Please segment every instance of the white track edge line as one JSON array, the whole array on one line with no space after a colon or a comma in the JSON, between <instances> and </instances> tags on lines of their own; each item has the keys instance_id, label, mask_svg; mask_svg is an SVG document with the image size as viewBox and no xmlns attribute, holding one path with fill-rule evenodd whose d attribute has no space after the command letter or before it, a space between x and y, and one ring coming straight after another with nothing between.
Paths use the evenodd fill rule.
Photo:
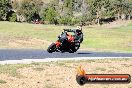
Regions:
<instances>
[{"instance_id":1,"label":"white track edge line","mask_svg":"<svg viewBox=\"0 0 132 88\"><path fill-rule=\"evenodd\" d=\"M51 58L37 59L28 59L14 60L8 60L0 61L1 66L2 65L7 64L30 64L34 62L46 62L57 61L61 61L65 60L63 61L68 60L84 60L97 59L132 59L132 57L76 57L72 58Z\"/></svg>"}]
</instances>

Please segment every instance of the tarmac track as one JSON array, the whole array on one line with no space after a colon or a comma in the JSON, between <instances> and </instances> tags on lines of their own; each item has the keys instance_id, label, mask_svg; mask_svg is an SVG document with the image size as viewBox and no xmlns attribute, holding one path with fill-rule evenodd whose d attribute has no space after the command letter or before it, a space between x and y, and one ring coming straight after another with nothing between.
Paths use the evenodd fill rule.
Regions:
<instances>
[{"instance_id":1,"label":"tarmac track","mask_svg":"<svg viewBox=\"0 0 132 88\"><path fill-rule=\"evenodd\" d=\"M83 51L79 51L75 53L67 53L69 52L64 53L56 52L52 53L48 53L48 52L44 50L34 49L0 49L0 61L11 60L15 60L30 59L39 59L54 58L72 58L85 57L83 58L88 57L118 57L116 58L121 57L132 57L132 53L123 53L107 52L99 52Z\"/></svg>"}]
</instances>

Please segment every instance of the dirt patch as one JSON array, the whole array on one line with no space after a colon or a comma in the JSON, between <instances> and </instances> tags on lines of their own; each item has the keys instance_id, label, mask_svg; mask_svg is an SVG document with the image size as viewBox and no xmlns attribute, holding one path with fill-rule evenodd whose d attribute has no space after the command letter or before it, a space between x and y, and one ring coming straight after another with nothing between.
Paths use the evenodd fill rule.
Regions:
<instances>
[{"instance_id":1,"label":"dirt patch","mask_svg":"<svg viewBox=\"0 0 132 88\"><path fill-rule=\"evenodd\" d=\"M22 37L18 37L6 36L1 36L0 39L0 44L1 48L43 48L48 47L48 46L51 42L48 41L35 38Z\"/></svg>"},{"instance_id":2,"label":"dirt patch","mask_svg":"<svg viewBox=\"0 0 132 88\"><path fill-rule=\"evenodd\" d=\"M126 26L132 21L119 20L117 21L111 22L107 24L102 25L101 27L108 28L109 29L118 28L122 26Z\"/></svg>"},{"instance_id":3,"label":"dirt patch","mask_svg":"<svg viewBox=\"0 0 132 88\"><path fill-rule=\"evenodd\" d=\"M91 25L88 27L95 28L100 29L100 28L113 29L120 28L122 26L126 27L130 22L131 24L131 21L125 20L118 20L116 21L110 22L105 24L99 25L101 26L97 25Z\"/></svg>"},{"instance_id":4,"label":"dirt patch","mask_svg":"<svg viewBox=\"0 0 132 88\"><path fill-rule=\"evenodd\" d=\"M16 78L18 77L13 77L9 75L4 74L0 74L0 79L2 80L4 80L8 83L2 84L0 84L0 88L109 88L130 88L132 87L132 83L126 84L86 84L83 86L79 86L76 81L76 68L80 65L82 65L86 71L87 73L92 74L90 73L103 74L128 74L132 75L132 60L130 59L108 59L106 60L91 60L83 61L59 62L41 63L36 64L32 64L32 66L23 68L16 70L24 77Z\"/></svg>"}]
</instances>

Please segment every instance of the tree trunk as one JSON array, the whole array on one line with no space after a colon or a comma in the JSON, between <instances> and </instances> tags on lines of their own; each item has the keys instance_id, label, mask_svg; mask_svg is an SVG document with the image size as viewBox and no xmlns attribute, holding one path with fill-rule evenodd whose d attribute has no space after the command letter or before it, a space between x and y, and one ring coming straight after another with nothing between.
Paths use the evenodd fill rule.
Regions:
<instances>
[{"instance_id":1,"label":"tree trunk","mask_svg":"<svg viewBox=\"0 0 132 88\"><path fill-rule=\"evenodd\" d=\"M118 20L120 20L120 13L118 11Z\"/></svg>"},{"instance_id":2,"label":"tree trunk","mask_svg":"<svg viewBox=\"0 0 132 88\"><path fill-rule=\"evenodd\" d=\"M126 16L123 12L121 15L121 19L124 20L126 19Z\"/></svg>"},{"instance_id":3,"label":"tree trunk","mask_svg":"<svg viewBox=\"0 0 132 88\"><path fill-rule=\"evenodd\" d=\"M98 17L97 22L98 26L100 26L100 19Z\"/></svg>"},{"instance_id":4,"label":"tree trunk","mask_svg":"<svg viewBox=\"0 0 132 88\"><path fill-rule=\"evenodd\" d=\"M128 19L129 20L131 20L131 16L129 14Z\"/></svg>"},{"instance_id":5,"label":"tree trunk","mask_svg":"<svg viewBox=\"0 0 132 88\"><path fill-rule=\"evenodd\" d=\"M100 25L100 21L99 16L99 12L97 12L97 23L99 27Z\"/></svg>"}]
</instances>

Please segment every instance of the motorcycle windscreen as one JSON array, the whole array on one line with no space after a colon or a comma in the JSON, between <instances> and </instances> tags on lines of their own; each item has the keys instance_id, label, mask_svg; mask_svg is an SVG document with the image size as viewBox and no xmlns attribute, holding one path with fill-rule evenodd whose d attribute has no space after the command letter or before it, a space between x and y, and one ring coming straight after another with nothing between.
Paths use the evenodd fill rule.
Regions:
<instances>
[{"instance_id":1,"label":"motorcycle windscreen","mask_svg":"<svg viewBox=\"0 0 132 88\"><path fill-rule=\"evenodd\" d=\"M62 36L59 38L59 39L61 43L67 39L67 37L66 33L64 33L60 35Z\"/></svg>"}]
</instances>

